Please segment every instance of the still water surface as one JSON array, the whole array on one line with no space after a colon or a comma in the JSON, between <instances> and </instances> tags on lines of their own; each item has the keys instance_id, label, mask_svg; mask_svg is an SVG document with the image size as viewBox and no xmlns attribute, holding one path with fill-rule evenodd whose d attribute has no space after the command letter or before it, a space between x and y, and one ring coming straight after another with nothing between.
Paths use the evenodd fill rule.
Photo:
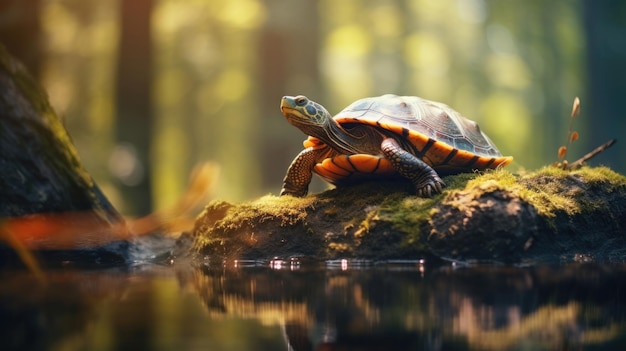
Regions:
<instances>
[{"instance_id":1,"label":"still water surface","mask_svg":"<svg viewBox=\"0 0 626 351\"><path fill-rule=\"evenodd\" d=\"M241 262L218 266L179 264L168 265L145 265L133 268L98 270L59 269L47 272L45 283L38 282L28 271L0 271L0 349L6 350L419 350L626 350L626 265L571 264L563 266L539 266L522 268L485 266L460 267L449 265L429 268L417 262L391 262L376 265L354 261L337 261L314 267L294 262Z\"/></svg>"}]
</instances>

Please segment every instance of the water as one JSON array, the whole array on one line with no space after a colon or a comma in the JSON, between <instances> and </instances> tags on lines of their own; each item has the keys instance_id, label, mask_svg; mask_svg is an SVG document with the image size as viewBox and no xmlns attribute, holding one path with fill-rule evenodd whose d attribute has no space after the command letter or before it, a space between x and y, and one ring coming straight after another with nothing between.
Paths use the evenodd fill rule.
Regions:
<instances>
[{"instance_id":1,"label":"water","mask_svg":"<svg viewBox=\"0 0 626 351\"><path fill-rule=\"evenodd\" d=\"M561 266L508 267L447 265L432 268L420 262L407 261L376 264L366 261L337 260L320 265L296 261L234 262L215 266L175 262L171 265L142 265L125 269L85 270L69 268L46 271L46 282L39 282L31 273L21 270L0 271L0 349L5 350L468 350L617 350L626 347L626 265L573 264Z\"/></svg>"}]
</instances>

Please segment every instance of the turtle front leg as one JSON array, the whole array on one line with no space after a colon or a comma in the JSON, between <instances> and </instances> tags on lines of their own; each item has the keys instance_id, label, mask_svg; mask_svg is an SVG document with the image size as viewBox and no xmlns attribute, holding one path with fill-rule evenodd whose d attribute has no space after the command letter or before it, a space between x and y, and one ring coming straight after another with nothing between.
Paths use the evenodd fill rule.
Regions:
<instances>
[{"instance_id":1,"label":"turtle front leg","mask_svg":"<svg viewBox=\"0 0 626 351\"><path fill-rule=\"evenodd\" d=\"M302 197L308 193L308 187L311 181L312 175L312 171L317 162L324 153L327 152L326 148L315 148L311 147L300 152L292 162L287 171L280 194L280 196L287 195Z\"/></svg>"},{"instance_id":2,"label":"turtle front leg","mask_svg":"<svg viewBox=\"0 0 626 351\"><path fill-rule=\"evenodd\" d=\"M417 195L421 197L430 197L441 192L445 184L441 179L435 170L423 161L414 155L403 149L395 139L391 138L387 138L382 141L381 148L383 153L392 164L399 174L409 179L417 187Z\"/></svg>"}]
</instances>

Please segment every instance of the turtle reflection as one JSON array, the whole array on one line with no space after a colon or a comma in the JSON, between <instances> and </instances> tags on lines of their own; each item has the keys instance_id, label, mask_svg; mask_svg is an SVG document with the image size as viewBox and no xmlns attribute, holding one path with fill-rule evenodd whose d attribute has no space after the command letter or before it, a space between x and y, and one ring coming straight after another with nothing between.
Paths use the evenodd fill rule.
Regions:
<instances>
[{"instance_id":1,"label":"turtle reflection","mask_svg":"<svg viewBox=\"0 0 626 351\"><path fill-rule=\"evenodd\" d=\"M261 320L263 324L274 323L281 326L289 350L379 350L400 349L453 350L491 350L514 349L522 344L534 349L565 349L590 345L613 345L626 342L626 310L622 294L626 271L622 269L609 272L600 267L589 265L574 265L556 270L548 267L521 268L504 268L438 269L422 273L416 268L396 270L385 267L356 270L294 270L258 268L215 270L209 269L193 272L192 282L212 317L234 316Z\"/></svg>"}]
</instances>

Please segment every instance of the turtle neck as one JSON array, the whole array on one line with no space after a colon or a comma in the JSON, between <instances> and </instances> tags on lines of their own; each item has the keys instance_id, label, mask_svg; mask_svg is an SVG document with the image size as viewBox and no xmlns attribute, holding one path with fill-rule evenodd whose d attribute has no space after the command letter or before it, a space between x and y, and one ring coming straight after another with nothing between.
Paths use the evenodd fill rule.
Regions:
<instances>
[{"instance_id":1,"label":"turtle neck","mask_svg":"<svg viewBox=\"0 0 626 351\"><path fill-rule=\"evenodd\" d=\"M357 137L347 131L338 123L332 118L328 118L324 124L323 129L324 135L316 136L325 142L330 147L335 149L341 153L350 154L362 153L356 146L362 142L362 138Z\"/></svg>"}]
</instances>

